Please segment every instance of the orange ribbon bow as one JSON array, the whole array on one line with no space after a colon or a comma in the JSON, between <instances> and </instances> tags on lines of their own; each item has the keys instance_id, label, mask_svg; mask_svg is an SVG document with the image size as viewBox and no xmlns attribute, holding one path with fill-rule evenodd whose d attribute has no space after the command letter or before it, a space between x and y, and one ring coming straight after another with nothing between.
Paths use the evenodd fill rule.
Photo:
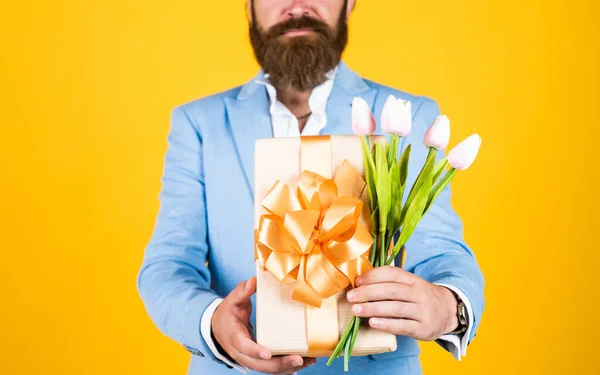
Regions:
<instances>
[{"instance_id":1,"label":"orange ribbon bow","mask_svg":"<svg viewBox=\"0 0 600 375\"><path fill-rule=\"evenodd\" d=\"M277 181L261 203L269 214L261 215L259 226L255 233L255 258L259 260L260 266L268 271L282 283L295 282L292 299L319 308L323 300L343 290L350 284L354 285L355 278L372 268L368 258L373 239L365 225L359 221L363 208L363 204L359 197L366 184L358 172L349 162L345 161L339 169L333 181L310 171L303 171L298 182L297 194L293 194L289 186Z\"/></svg>"}]
</instances>

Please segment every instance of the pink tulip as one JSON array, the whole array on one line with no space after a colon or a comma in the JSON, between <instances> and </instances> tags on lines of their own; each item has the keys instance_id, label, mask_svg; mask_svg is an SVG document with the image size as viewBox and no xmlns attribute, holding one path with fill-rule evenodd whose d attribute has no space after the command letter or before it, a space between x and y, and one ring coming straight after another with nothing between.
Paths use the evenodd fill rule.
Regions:
<instances>
[{"instance_id":1,"label":"pink tulip","mask_svg":"<svg viewBox=\"0 0 600 375\"><path fill-rule=\"evenodd\" d=\"M425 134L424 138L424 142L425 146L434 148L437 150L445 149L449 143L450 135L450 122L448 118L444 115L438 115L432 125L428 129Z\"/></svg>"},{"instance_id":2,"label":"pink tulip","mask_svg":"<svg viewBox=\"0 0 600 375\"><path fill-rule=\"evenodd\" d=\"M481 144L481 137L477 134L473 134L461 142L451 150L448 154L447 158L450 165L454 168L458 170L464 170L470 167L476 158Z\"/></svg>"},{"instance_id":3,"label":"pink tulip","mask_svg":"<svg viewBox=\"0 0 600 375\"><path fill-rule=\"evenodd\" d=\"M370 110L369 106L364 99L358 97L354 97L352 104L352 127L355 134L360 136L369 135L373 134L376 128L376 123L373 115Z\"/></svg>"},{"instance_id":4,"label":"pink tulip","mask_svg":"<svg viewBox=\"0 0 600 375\"><path fill-rule=\"evenodd\" d=\"M410 101L405 101L401 99L396 99L394 96L390 95L385 103L382 111L381 122L382 130L387 133L392 134L396 134L402 137L406 136L410 133L412 126L411 103Z\"/></svg>"}]
</instances>

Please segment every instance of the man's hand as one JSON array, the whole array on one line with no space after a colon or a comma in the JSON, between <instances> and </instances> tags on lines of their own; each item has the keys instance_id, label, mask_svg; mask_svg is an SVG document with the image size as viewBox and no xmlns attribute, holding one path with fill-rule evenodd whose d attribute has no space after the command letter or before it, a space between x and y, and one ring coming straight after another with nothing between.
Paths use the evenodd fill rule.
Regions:
<instances>
[{"instance_id":1,"label":"man's hand","mask_svg":"<svg viewBox=\"0 0 600 375\"><path fill-rule=\"evenodd\" d=\"M444 334L451 332L458 327L457 308L457 300L451 291L444 287L432 284L411 273L400 268L387 266L375 268L355 280L357 288L348 292L347 297L349 301L355 303L353 310L354 315L369 318L369 325L376 329L385 331L398 335L410 336L416 339L428 341L437 339Z\"/></svg>"},{"instance_id":2,"label":"man's hand","mask_svg":"<svg viewBox=\"0 0 600 375\"><path fill-rule=\"evenodd\" d=\"M304 358L298 355L280 356L272 357L271 352L266 348L253 341L251 329L249 321L252 310L252 306L250 298L256 291L256 278L254 277L247 281L240 283L223 301L216 309L212 318L211 325L213 336L224 351L239 364L260 372L272 374L290 374L316 363L316 358Z\"/></svg>"}]
</instances>

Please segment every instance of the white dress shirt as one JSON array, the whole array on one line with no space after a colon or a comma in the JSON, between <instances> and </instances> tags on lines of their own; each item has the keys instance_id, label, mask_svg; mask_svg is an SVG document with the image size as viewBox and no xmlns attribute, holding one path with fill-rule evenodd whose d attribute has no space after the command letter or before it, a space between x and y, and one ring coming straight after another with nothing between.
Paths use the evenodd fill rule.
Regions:
<instances>
[{"instance_id":1,"label":"white dress shirt","mask_svg":"<svg viewBox=\"0 0 600 375\"><path fill-rule=\"evenodd\" d=\"M270 99L270 113L274 137L292 137L318 135L327 124L326 105L334 84L334 78L338 68L329 73L325 82L313 89L309 98L309 107L312 113L300 134L297 118L284 104L277 100L276 89L269 81L267 75L257 82L265 85ZM439 338L438 343L451 352L455 359L460 360L461 356L466 355L467 346L473 323L473 314L470 302L461 290L451 285L439 284L454 291L466 305L469 318L468 330L463 335L444 335ZM203 314L201 321L201 332L202 336L216 358L243 373L249 373L249 369L229 360L218 351L211 334L211 322L213 313L223 300L219 298L210 304Z\"/></svg>"}]
</instances>

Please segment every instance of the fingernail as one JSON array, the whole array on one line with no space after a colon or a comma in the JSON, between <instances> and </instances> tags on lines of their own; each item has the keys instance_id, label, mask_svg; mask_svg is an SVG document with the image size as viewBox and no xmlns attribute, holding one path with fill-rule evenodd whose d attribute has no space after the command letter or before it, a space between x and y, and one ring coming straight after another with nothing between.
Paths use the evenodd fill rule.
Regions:
<instances>
[{"instance_id":1,"label":"fingernail","mask_svg":"<svg viewBox=\"0 0 600 375\"><path fill-rule=\"evenodd\" d=\"M271 358L270 354L267 352L264 351L259 353L260 358L267 360Z\"/></svg>"},{"instance_id":2,"label":"fingernail","mask_svg":"<svg viewBox=\"0 0 600 375\"><path fill-rule=\"evenodd\" d=\"M298 360L294 360L292 363L293 366L296 367L300 367L302 364L302 362Z\"/></svg>"},{"instance_id":3,"label":"fingernail","mask_svg":"<svg viewBox=\"0 0 600 375\"><path fill-rule=\"evenodd\" d=\"M381 323L379 319L375 318L371 318L369 321L369 323L370 325L376 327L374 326L379 326Z\"/></svg>"},{"instance_id":4,"label":"fingernail","mask_svg":"<svg viewBox=\"0 0 600 375\"><path fill-rule=\"evenodd\" d=\"M363 310L362 306L360 305L354 305L353 308L353 312L356 314L360 314Z\"/></svg>"},{"instance_id":5,"label":"fingernail","mask_svg":"<svg viewBox=\"0 0 600 375\"><path fill-rule=\"evenodd\" d=\"M362 285L363 284L363 280L362 277L358 277L355 281L356 288L357 287L358 287Z\"/></svg>"},{"instance_id":6,"label":"fingernail","mask_svg":"<svg viewBox=\"0 0 600 375\"><path fill-rule=\"evenodd\" d=\"M355 297L355 292L354 290L350 290L347 294L347 297L348 301L353 301Z\"/></svg>"}]
</instances>

